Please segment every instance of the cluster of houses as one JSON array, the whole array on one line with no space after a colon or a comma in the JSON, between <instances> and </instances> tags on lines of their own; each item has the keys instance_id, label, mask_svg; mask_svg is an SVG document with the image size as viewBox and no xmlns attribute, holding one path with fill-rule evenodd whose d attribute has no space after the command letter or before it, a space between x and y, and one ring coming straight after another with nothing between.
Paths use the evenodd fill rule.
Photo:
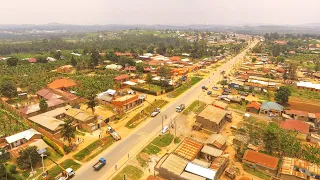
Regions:
<instances>
[{"instance_id":1,"label":"cluster of houses","mask_svg":"<svg viewBox=\"0 0 320 180\"><path fill-rule=\"evenodd\" d=\"M177 148L170 154L166 154L160 159L155 167L155 171L159 172L158 176L167 179L175 179L179 180L194 179L204 180L208 179L213 180L218 180L221 176L229 163L229 154L225 153L224 151L227 145L226 144L227 138L220 134L213 134L203 143L191 138L185 138Z\"/></svg>"}]
</instances>

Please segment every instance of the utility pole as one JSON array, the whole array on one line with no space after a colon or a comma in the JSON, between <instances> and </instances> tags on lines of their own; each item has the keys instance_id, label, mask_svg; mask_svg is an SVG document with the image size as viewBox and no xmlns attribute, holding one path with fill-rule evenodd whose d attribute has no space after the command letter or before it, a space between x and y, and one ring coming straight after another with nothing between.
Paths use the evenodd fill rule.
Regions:
<instances>
[{"instance_id":1,"label":"utility pole","mask_svg":"<svg viewBox=\"0 0 320 180\"><path fill-rule=\"evenodd\" d=\"M167 115L162 115L162 130L163 128L163 119L165 116L165 119L167 119Z\"/></svg>"},{"instance_id":2,"label":"utility pole","mask_svg":"<svg viewBox=\"0 0 320 180\"><path fill-rule=\"evenodd\" d=\"M174 118L174 122L175 134L175 138L176 136L176 118Z\"/></svg>"}]
</instances>

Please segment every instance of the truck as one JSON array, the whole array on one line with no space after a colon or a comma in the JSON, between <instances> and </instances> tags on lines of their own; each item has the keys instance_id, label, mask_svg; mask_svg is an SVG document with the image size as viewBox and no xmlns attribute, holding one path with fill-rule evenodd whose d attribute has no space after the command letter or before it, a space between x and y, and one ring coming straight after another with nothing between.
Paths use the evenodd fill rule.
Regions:
<instances>
[{"instance_id":1,"label":"truck","mask_svg":"<svg viewBox=\"0 0 320 180\"><path fill-rule=\"evenodd\" d=\"M185 109L185 105L184 104L180 104L180 105L176 107L176 112L181 112Z\"/></svg>"},{"instance_id":2,"label":"truck","mask_svg":"<svg viewBox=\"0 0 320 180\"><path fill-rule=\"evenodd\" d=\"M112 136L114 140L119 141L117 140L121 140L121 138L119 134L110 126L108 126L107 129L107 133L108 133Z\"/></svg>"},{"instance_id":3,"label":"truck","mask_svg":"<svg viewBox=\"0 0 320 180\"><path fill-rule=\"evenodd\" d=\"M104 158L100 158L98 162L97 163L93 165L94 170L97 171L101 169L106 163L106 160Z\"/></svg>"},{"instance_id":4,"label":"truck","mask_svg":"<svg viewBox=\"0 0 320 180\"><path fill-rule=\"evenodd\" d=\"M75 173L72 168L68 168L64 170L61 174L61 175L54 179L59 180L67 180L71 178L71 177L75 175Z\"/></svg>"}]
</instances>

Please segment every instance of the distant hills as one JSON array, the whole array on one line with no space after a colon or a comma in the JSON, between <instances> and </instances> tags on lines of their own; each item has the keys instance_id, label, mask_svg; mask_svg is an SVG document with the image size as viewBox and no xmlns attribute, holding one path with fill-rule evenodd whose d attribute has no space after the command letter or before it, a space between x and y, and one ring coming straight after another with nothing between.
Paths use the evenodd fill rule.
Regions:
<instances>
[{"instance_id":1,"label":"distant hills","mask_svg":"<svg viewBox=\"0 0 320 180\"><path fill-rule=\"evenodd\" d=\"M21 31L37 29L35 30L59 31L80 32L101 31L105 31L107 30L112 31L116 31L130 29L140 29L159 30L163 30L167 29L172 30L204 30L222 32L227 32L229 31L241 33L256 34L263 34L267 32L289 33L298 34L296 33L304 34L302 33L316 34L320 34L320 23L313 23L298 25L262 25L264 24L256 25L206 25L202 24L194 25L145 25L141 24L131 25L111 24L107 25L74 25L68 24L51 23L47 24L39 25L28 24L16 25L12 24L4 25L0 25L0 30L5 31Z\"/></svg>"}]
</instances>

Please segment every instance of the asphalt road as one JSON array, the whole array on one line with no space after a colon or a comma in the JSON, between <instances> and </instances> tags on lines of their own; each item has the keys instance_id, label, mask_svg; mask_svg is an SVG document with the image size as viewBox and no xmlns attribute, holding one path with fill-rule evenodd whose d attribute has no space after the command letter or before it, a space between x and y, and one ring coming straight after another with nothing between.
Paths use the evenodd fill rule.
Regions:
<instances>
[{"instance_id":1,"label":"asphalt road","mask_svg":"<svg viewBox=\"0 0 320 180\"><path fill-rule=\"evenodd\" d=\"M194 101L198 99L202 91L201 88L203 86L209 86L209 84L213 84L219 82L220 71L224 70L227 74L231 70L233 65L240 59L244 57L245 53L248 51L249 47L231 59L221 66L220 66L218 70L207 79L201 81L191 88L187 93L183 94L178 97L172 102L167 105L161 113L154 118L149 120L145 125L138 128L129 136L117 142L109 148L90 161L84 164L80 169L76 171L76 174L73 179L78 180L88 180L109 179L110 173L112 171L114 171L116 163L119 168L120 163L118 165L120 159L134 154L138 152L140 148L145 146L147 142L151 140L161 131L162 127L162 116L164 115L168 116L166 120L164 120L164 124L167 125L170 123L170 119L173 119L177 114L174 109L179 105L184 104L187 106ZM100 157L104 157L107 161L107 164L99 171L94 171L92 166L97 162ZM251 49L256 43L252 43L250 46Z\"/></svg>"}]
</instances>

